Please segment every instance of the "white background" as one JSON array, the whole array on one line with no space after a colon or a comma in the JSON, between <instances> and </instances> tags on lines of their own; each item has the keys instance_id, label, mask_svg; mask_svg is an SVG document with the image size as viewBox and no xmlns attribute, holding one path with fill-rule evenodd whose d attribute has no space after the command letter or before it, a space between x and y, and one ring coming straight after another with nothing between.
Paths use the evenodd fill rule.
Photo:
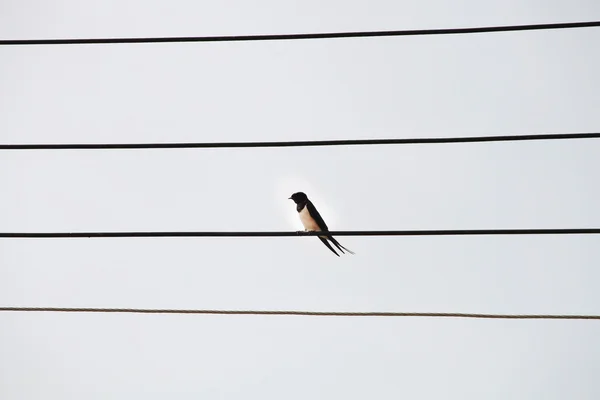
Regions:
<instances>
[{"instance_id":1,"label":"white background","mask_svg":"<svg viewBox=\"0 0 600 400\"><path fill-rule=\"evenodd\" d=\"M22 46L0 46L0 143L120 143L352 139L583 132L597 132L600 126L600 28L441 36L260 42ZM0 317L0 398L5 399L240 399L400 399L599 399L600 323L593 321L533 321L396 318L337 318L237 316L2 313ZM305 190L332 230L549 228L600 227L600 142L595 140L500 143L267 149L0 151L0 232L136 231L273 231L302 229L289 194ZM341 237L340 241L358 254L337 258L315 238L22 239L0 239L0 306L184 308L282 310L600 314L600 245L596 236L484 237ZM443 28L600 20L598 1L239 1L6 1L0 1L0 39L230 35Z\"/></svg>"}]
</instances>

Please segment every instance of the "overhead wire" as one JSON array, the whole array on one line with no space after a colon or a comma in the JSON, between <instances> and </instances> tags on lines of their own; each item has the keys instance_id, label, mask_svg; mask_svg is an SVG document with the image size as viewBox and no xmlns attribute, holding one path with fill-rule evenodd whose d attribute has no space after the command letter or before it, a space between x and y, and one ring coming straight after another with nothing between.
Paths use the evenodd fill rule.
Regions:
<instances>
[{"instance_id":1,"label":"overhead wire","mask_svg":"<svg viewBox=\"0 0 600 400\"><path fill-rule=\"evenodd\" d=\"M499 314L477 313L427 312L388 312L316 311L276 310L221 310L199 309L155 309L133 308L97 308L75 307L0 307L0 312L40 312L75 313L126 313L149 314L188 314L223 315L250 315L273 316L303 316L326 317L425 317L495 319L543 319L566 320L600 320L600 315L586 315L566 314L562 315L546 314Z\"/></svg>"},{"instance_id":2,"label":"overhead wire","mask_svg":"<svg viewBox=\"0 0 600 400\"><path fill-rule=\"evenodd\" d=\"M103 143L55 144L0 144L0 150L66 150L75 149L80 150L87 149L104 150L127 149L164 149L187 148L258 148L291 147L343 146L364 145L420 144L469 143L523 141L587 139L600 138L600 133L592 132L590 133L565 133L485 136L457 137L414 138L394 139L360 139L338 140L280 141L227 142L173 143Z\"/></svg>"},{"instance_id":3,"label":"overhead wire","mask_svg":"<svg viewBox=\"0 0 600 400\"><path fill-rule=\"evenodd\" d=\"M200 42L224 42L355 38L460 34L600 27L600 21L498 26L465 28L323 33L254 35L175 37L59 39L0 39L0 45L53 45ZM600 138L600 133L567 133L563 134L515 135L435 138L332 140L272 142L167 143L83 144L0 144L0 150L116 149L207 148L299 147L318 146L455 143L579 139ZM65 307L0 307L0 311L7 312L107 313L171 314L294 316L337 317L431 317L454 318L505 319L600 320L600 315L509 314L406 312L349 312L274 310L232 310L176 309L108 308ZM323 232L14 232L0 233L0 238L113 238L136 237L271 237L316 236ZM535 235L600 234L600 228L584 228L580 229L502 229L454 230L335 231L329 231L328 234L339 236L440 236L475 235Z\"/></svg>"},{"instance_id":4,"label":"overhead wire","mask_svg":"<svg viewBox=\"0 0 600 400\"><path fill-rule=\"evenodd\" d=\"M521 31L599 27L600 21L587 21L585 22L575 22L496 26L460 28L426 29L346 32L314 33L282 34L247 35L203 36L171 37L104 38L38 39L6 39L0 40L0 45L62 45L85 44L122 44L145 43L208 42L270 41L283 40L330 39L380 37L409 36L464 34Z\"/></svg>"},{"instance_id":5,"label":"overhead wire","mask_svg":"<svg viewBox=\"0 0 600 400\"><path fill-rule=\"evenodd\" d=\"M139 237L282 237L315 236L323 235L324 231L302 231L242 232L227 232L223 231L201 232L185 232L181 231L161 232L139 231L137 232L0 232L0 238L128 238ZM493 235L571 235L600 234L600 228L550 228L548 229L476 229L454 230L372 230L350 231L326 231L327 234L335 236L470 236Z\"/></svg>"}]
</instances>

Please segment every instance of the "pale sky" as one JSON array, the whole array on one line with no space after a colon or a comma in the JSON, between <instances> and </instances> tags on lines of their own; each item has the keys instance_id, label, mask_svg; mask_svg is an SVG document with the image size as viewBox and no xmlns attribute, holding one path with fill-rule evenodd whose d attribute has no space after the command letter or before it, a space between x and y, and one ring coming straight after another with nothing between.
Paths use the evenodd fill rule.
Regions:
<instances>
[{"instance_id":1,"label":"pale sky","mask_svg":"<svg viewBox=\"0 0 600 400\"><path fill-rule=\"evenodd\" d=\"M0 143L119 143L354 139L585 132L598 132L600 125L600 28L442 36L262 42L23 46L0 46ZM58 399L367 399L600 399L600 323L596 321L492 320L413 318L337 318L245 316L11 313L0 313L0 396L3 400ZM332 230L549 228L600 228L600 141L584 140L503 143L262 149L0 151L0 232L144 231L291 231L301 229L290 194L305 190ZM82 307L569 314L600 314L600 236L434 237L340 237L340 241L357 255L337 258L315 238L0 239L0 306ZM0 1L0 39L190 36L445 28L600 20L598 1L274 1L5 1Z\"/></svg>"}]
</instances>

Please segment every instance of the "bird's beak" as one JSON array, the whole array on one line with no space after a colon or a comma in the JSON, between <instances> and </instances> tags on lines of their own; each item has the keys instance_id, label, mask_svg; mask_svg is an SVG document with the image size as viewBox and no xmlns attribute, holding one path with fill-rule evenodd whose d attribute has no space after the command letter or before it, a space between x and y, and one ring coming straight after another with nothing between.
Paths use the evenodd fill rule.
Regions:
<instances>
[{"instance_id":1,"label":"bird's beak","mask_svg":"<svg viewBox=\"0 0 600 400\"><path fill-rule=\"evenodd\" d=\"M287 198L290 199L292 199L292 197Z\"/></svg>"}]
</instances>

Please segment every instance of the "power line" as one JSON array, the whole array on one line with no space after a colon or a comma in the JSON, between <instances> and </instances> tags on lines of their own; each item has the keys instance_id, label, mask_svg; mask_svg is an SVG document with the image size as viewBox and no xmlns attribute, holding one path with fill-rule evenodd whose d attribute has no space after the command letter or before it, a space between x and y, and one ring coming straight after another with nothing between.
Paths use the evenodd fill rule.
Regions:
<instances>
[{"instance_id":1,"label":"power line","mask_svg":"<svg viewBox=\"0 0 600 400\"><path fill-rule=\"evenodd\" d=\"M131 313L154 314L198 314L221 315L252 315L275 316L313 316L336 317L436 317L459 318L498 319L551 319L574 320L600 320L600 315L563 315L529 314L493 314L471 313L448 313L426 312L340 312L318 311L294 311L284 310L280 311L264 310L212 310L190 309L145 309L123 308L86 308L54 307L0 307L0 311L25 312L49 312L72 313Z\"/></svg>"},{"instance_id":2,"label":"power line","mask_svg":"<svg viewBox=\"0 0 600 400\"><path fill-rule=\"evenodd\" d=\"M251 35L209 36L181 37L128 38L62 39L28 39L14 40L8 39L0 40L0 45L40 45L69 44L97 44L152 43L195 42L222 42L255 41L292 40L319 39L350 38L404 36L439 35L458 34L483 33L517 31L542 30L575 28L596 27L600 26L600 21L590 21L588 22L578 22L498 26L463 28L402 30L380 31L343 32L325 33L283 34Z\"/></svg>"},{"instance_id":3,"label":"power line","mask_svg":"<svg viewBox=\"0 0 600 400\"><path fill-rule=\"evenodd\" d=\"M281 231L273 232L0 232L0 238L115 238L138 237L284 237L307 236L318 236L324 233L319 231L301 231L295 232ZM442 236L491 235L556 235L579 234L600 234L600 228L582 228L578 229L562 228L553 228L551 229L491 229L469 230L397 230L375 231L328 231L329 235L340 236Z\"/></svg>"},{"instance_id":4,"label":"power line","mask_svg":"<svg viewBox=\"0 0 600 400\"><path fill-rule=\"evenodd\" d=\"M326 140L308 141L280 141L244 142L164 143L94 144L0 144L0 150L55 150L78 149L163 149L186 148L253 148L286 147L333 146L373 145L408 144L426 144L490 142L548 140L583 139L600 138L600 133L564 133L560 134L541 134L457 137L423 138L387 139Z\"/></svg>"}]
</instances>

